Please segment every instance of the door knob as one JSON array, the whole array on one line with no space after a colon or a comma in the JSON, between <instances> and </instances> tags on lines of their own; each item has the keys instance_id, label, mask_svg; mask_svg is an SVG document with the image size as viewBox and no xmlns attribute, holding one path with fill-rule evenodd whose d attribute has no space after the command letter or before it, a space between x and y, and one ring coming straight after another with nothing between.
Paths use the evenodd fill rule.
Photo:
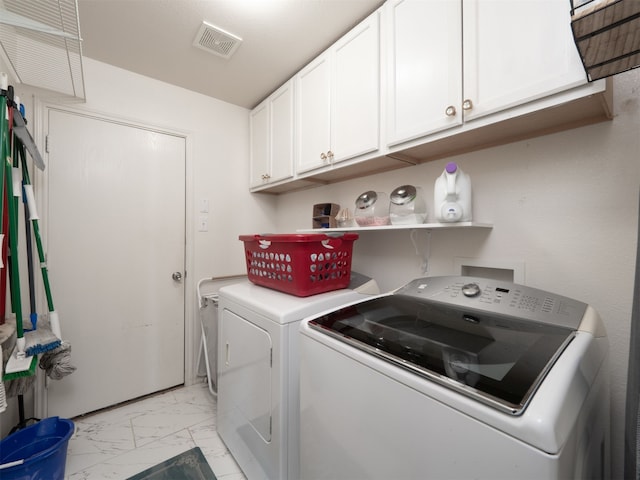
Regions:
<instances>
[{"instance_id":1,"label":"door knob","mask_svg":"<svg viewBox=\"0 0 640 480\"><path fill-rule=\"evenodd\" d=\"M179 282L182 280L182 276L181 272L174 272L172 275L172 279L177 282Z\"/></svg>"}]
</instances>

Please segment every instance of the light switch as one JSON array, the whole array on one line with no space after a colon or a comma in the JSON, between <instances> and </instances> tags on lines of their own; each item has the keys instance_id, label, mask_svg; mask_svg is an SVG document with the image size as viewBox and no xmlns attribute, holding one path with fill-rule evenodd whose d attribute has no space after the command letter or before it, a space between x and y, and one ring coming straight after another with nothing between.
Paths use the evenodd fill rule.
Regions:
<instances>
[{"instance_id":1,"label":"light switch","mask_svg":"<svg viewBox=\"0 0 640 480\"><path fill-rule=\"evenodd\" d=\"M199 211L202 213L208 213L209 211L209 200L205 198L204 198L200 200L200 207Z\"/></svg>"}]
</instances>

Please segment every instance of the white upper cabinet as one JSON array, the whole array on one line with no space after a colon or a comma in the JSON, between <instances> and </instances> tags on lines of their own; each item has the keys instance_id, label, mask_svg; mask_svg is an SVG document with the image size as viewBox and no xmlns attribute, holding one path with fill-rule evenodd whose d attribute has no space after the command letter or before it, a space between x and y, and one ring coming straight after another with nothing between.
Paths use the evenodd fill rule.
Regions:
<instances>
[{"instance_id":1,"label":"white upper cabinet","mask_svg":"<svg viewBox=\"0 0 640 480\"><path fill-rule=\"evenodd\" d=\"M294 160L294 104L293 81L289 81L270 96L253 110L250 114L250 187L254 188L283 180L293 176Z\"/></svg>"},{"instance_id":2,"label":"white upper cabinet","mask_svg":"<svg viewBox=\"0 0 640 480\"><path fill-rule=\"evenodd\" d=\"M272 182L293 176L294 156L294 90L293 81L289 81L271 96L271 108L270 112L271 134L271 168Z\"/></svg>"},{"instance_id":3,"label":"white upper cabinet","mask_svg":"<svg viewBox=\"0 0 640 480\"><path fill-rule=\"evenodd\" d=\"M377 150L379 146L380 63L379 14L375 12L337 42L329 49L304 68L296 75L297 115L297 129L298 135L296 172L300 173L323 167Z\"/></svg>"},{"instance_id":4,"label":"white upper cabinet","mask_svg":"<svg viewBox=\"0 0 640 480\"><path fill-rule=\"evenodd\" d=\"M453 127L487 115L521 105L586 83L586 76L571 36L569 4L558 0L389 0L385 12L388 27L387 44L388 59L387 64L387 143L391 146Z\"/></svg>"},{"instance_id":5,"label":"white upper cabinet","mask_svg":"<svg viewBox=\"0 0 640 480\"><path fill-rule=\"evenodd\" d=\"M586 75L572 37L570 22L570 2L555 0L463 0L463 20L464 96L463 105L465 122L587 83Z\"/></svg>"},{"instance_id":6,"label":"white upper cabinet","mask_svg":"<svg viewBox=\"0 0 640 480\"><path fill-rule=\"evenodd\" d=\"M330 163L328 157L332 154L330 134L331 104L330 80L331 82L330 53L326 52L299 72L296 78L297 103L296 101L298 138L296 159L297 157L296 172L301 172Z\"/></svg>"},{"instance_id":7,"label":"white upper cabinet","mask_svg":"<svg viewBox=\"0 0 640 480\"><path fill-rule=\"evenodd\" d=\"M379 12L375 13L334 46L334 57L331 132L332 145L335 161L339 161L376 150L379 146L380 63Z\"/></svg>"},{"instance_id":8,"label":"white upper cabinet","mask_svg":"<svg viewBox=\"0 0 640 480\"><path fill-rule=\"evenodd\" d=\"M270 164L269 145L270 143L269 106L267 99L250 112L250 187L255 187L267 183L271 173Z\"/></svg>"},{"instance_id":9,"label":"white upper cabinet","mask_svg":"<svg viewBox=\"0 0 640 480\"><path fill-rule=\"evenodd\" d=\"M385 4L298 72L292 79L251 113L251 190L279 193L371 174L547 133L612 118L612 92L609 81L588 82L571 32L570 5L566 0L387 0Z\"/></svg>"},{"instance_id":10,"label":"white upper cabinet","mask_svg":"<svg viewBox=\"0 0 640 480\"><path fill-rule=\"evenodd\" d=\"M391 0L385 5L387 62L387 142L391 145L462 124L462 115L455 115L462 102L462 5L460 0Z\"/></svg>"}]
</instances>

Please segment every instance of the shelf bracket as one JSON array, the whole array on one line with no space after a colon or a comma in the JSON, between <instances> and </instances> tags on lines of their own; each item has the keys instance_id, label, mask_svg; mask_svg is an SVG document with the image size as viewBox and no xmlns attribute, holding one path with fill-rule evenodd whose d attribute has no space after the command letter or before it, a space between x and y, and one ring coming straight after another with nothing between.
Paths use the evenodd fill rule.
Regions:
<instances>
[{"instance_id":1,"label":"shelf bracket","mask_svg":"<svg viewBox=\"0 0 640 480\"><path fill-rule=\"evenodd\" d=\"M429 270L430 251L431 243L431 239L432 229L410 229L410 239L414 247L415 254L422 259L420 270L423 275L427 275ZM417 236L420 231L424 232L426 241L424 245L423 252L421 252L417 240Z\"/></svg>"}]
</instances>

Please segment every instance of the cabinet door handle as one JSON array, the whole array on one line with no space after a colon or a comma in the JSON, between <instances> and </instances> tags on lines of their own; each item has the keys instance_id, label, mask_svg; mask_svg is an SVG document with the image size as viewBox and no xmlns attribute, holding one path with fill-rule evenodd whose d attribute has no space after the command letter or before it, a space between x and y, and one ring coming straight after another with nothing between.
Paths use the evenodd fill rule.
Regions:
<instances>
[{"instance_id":1,"label":"cabinet door handle","mask_svg":"<svg viewBox=\"0 0 640 480\"><path fill-rule=\"evenodd\" d=\"M268 174L264 174L262 175L261 176L262 180L266 180L270 179L270 175Z\"/></svg>"},{"instance_id":2,"label":"cabinet door handle","mask_svg":"<svg viewBox=\"0 0 640 480\"><path fill-rule=\"evenodd\" d=\"M327 160L327 156L324 152L320 154L320 157L323 162L325 162Z\"/></svg>"},{"instance_id":3,"label":"cabinet door handle","mask_svg":"<svg viewBox=\"0 0 640 480\"><path fill-rule=\"evenodd\" d=\"M333 162L334 155L332 151L328 151L327 153L327 157L331 163L332 162Z\"/></svg>"},{"instance_id":4,"label":"cabinet door handle","mask_svg":"<svg viewBox=\"0 0 640 480\"><path fill-rule=\"evenodd\" d=\"M470 110L473 108L473 104L471 100L467 99L466 98L463 102L462 106L463 110Z\"/></svg>"},{"instance_id":5,"label":"cabinet door handle","mask_svg":"<svg viewBox=\"0 0 640 480\"><path fill-rule=\"evenodd\" d=\"M446 116L455 116L456 114L456 110L455 106L451 106L453 105L446 107L445 112Z\"/></svg>"}]
</instances>

